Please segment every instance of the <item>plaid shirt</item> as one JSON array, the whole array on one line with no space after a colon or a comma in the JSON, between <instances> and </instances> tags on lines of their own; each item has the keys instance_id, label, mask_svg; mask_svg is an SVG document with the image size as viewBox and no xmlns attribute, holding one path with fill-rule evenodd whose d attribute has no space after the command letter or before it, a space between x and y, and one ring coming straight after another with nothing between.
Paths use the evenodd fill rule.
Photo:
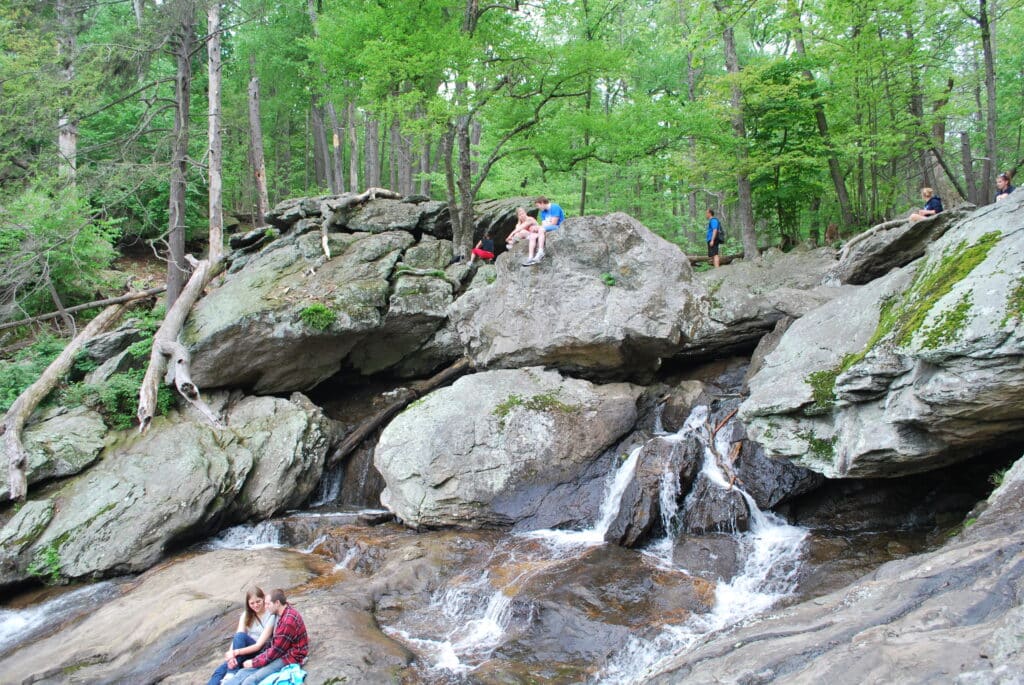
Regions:
<instances>
[{"instance_id":1,"label":"plaid shirt","mask_svg":"<svg viewBox=\"0 0 1024 685\"><path fill-rule=\"evenodd\" d=\"M253 659L252 668L261 668L276 659L281 658L285 665L300 664L304 663L308 653L308 636L302 617L289 603L278 618L270 647Z\"/></svg>"}]
</instances>

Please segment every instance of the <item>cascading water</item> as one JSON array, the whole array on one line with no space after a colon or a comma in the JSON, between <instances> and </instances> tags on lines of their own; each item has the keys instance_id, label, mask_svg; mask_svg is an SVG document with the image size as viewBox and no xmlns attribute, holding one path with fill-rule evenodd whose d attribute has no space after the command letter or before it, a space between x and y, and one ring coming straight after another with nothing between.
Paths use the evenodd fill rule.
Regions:
<instances>
[{"instance_id":1,"label":"cascading water","mask_svg":"<svg viewBox=\"0 0 1024 685\"><path fill-rule=\"evenodd\" d=\"M0 610L0 654L9 653L20 645L37 638L75 616L93 610L96 606L117 596L120 591L120 583L113 581L105 581L71 591L38 605L18 610Z\"/></svg>"},{"instance_id":2,"label":"cascading water","mask_svg":"<svg viewBox=\"0 0 1024 685\"><path fill-rule=\"evenodd\" d=\"M766 610L796 590L800 556L809 531L788 524L781 518L769 512L762 512L750 495L730 481L721 470L716 454L728 454L729 444L723 433L716 435L714 449L707 429L696 432L705 447L701 473L720 488L735 488L746 501L751 521L749 530L738 537L744 560L742 570L728 582L719 582L716 587L714 607L710 613L693 616L682 625L666 627L651 640L632 635L626 646L610 660L594 680L600 683L640 684L657 673L661 664L688 650L713 633L733 627L745 620ZM697 407L686 422L694 420L704 426L708 414L707 407ZM652 551L664 561L665 540L652 544ZM668 523L675 512L666 510L664 498L662 515L668 531ZM666 546L671 556L671 542Z\"/></svg>"},{"instance_id":3,"label":"cascading water","mask_svg":"<svg viewBox=\"0 0 1024 685\"><path fill-rule=\"evenodd\" d=\"M240 525L225 530L210 541L209 547L213 549L256 549L281 547L280 536L280 524L272 519L252 525Z\"/></svg>"}]
</instances>

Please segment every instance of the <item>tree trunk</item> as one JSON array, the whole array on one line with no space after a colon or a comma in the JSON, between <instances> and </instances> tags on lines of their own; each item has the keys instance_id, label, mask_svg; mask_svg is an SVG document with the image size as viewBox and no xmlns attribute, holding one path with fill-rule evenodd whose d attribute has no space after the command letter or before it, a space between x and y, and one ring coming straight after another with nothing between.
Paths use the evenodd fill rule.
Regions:
<instances>
[{"instance_id":1,"label":"tree trunk","mask_svg":"<svg viewBox=\"0 0 1024 685\"><path fill-rule=\"evenodd\" d=\"M400 192L398 176L398 153L400 145L399 141L400 139L399 125L397 116L393 115L392 123L389 128L389 144L388 149L389 171L389 188Z\"/></svg>"},{"instance_id":2,"label":"tree trunk","mask_svg":"<svg viewBox=\"0 0 1024 685\"><path fill-rule=\"evenodd\" d=\"M0 429L4 437L4 444L9 466L9 495L12 500L24 500L27 493L27 479L25 471L28 457L21 440L22 430L34 410L47 396L70 369L85 342L104 331L121 316L125 308L125 304L111 305L88 324L65 348L34 383L22 392L7 411Z\"/></svg>"},{"instance_id":3,"label":"tree trunk","mask_svg":"<svg viewBox=\"0 0 1024 685\"><path fill-rule=\"evenodd\" d=\"M349 188L351 192L359 192L359 154L357 124L356 120L357 114L354 101L350 101L347 106L347 127L349 139L349 147L350 151L349 162Z\"/></svg>"},{"instance_id":4,"label":"tree trunk","mask_svg":"<svg viewBox=\"0 0 1024 685\"><path fill-rule=\"evenodd\" d=\"M266 225L265 215L270 212L260 115L260 81L255 68L255 55L249 54L250 76L248 91L248 114L250 134L250 158L254 177L256 192L256 210L253 223L255 227L261 227Z\"/></svg>"},{"instance_id":5,"label":"tree trunk","mask_svg":"<svg viewBox=\"0 0 1024 685\"><path fill-rule=\"evenodd\" d=\"M458 244L454 239L457 230L461 233L460 214L458 206L457 192L453 160L455 131L454 126L450 124L448 129L442 136L439 143L439 154L444 168L446 199L448 206L453 235L453 254L462 254L458 249Z\"/></svg>"},{"instance_id":6,"label":"tree trunk","mask_svg":"<svg viewBox=\"0 0 1024 685\"><path fill-rule=\"evenodd\" d=\"M367 187L378 187L381 183L381 168L379 152L379 121L372 115L367 112L365 130L365 155L366 183Z\"/></svg>"},{"instance_id":7,"label":"tree trunk","mask_svg":"<svg viewBox=\"0 0 1024 685\"><path fill-rule=\"evenodd\" d=\"M331 191L336 194L343 192L345 187L344 178L344 149L343 142L345 133L342 127L333 102L328 102L325 108L331 128L331 152L332 168Z\"/></svg>"},{"instance_id":8,"label":"tree trunk","mask_svg":"<svg viewBox=\"0 0 1024 685\"><path fill-rule=\"evenodd\" d=\"M145 0L132 0L133 9L136 21L137 29L141 30L143 27Z\"/></svg>"},{"instance_id":9,"label":"tree trunk","mask_svg":"<svg viewBox=\"0 0 1024 685\"><path fill-rule=\"evenodd\" d=\"M320 104L320 96L314 93L311 97L311 105L310 118L313 141L315 180L317 187L321 189L332 187L330 157L327 142L322 108Z\"/></svg>"},{"instance_id":10,"label":"tree trunk","mask_svg":"<svg viewBox=\"0 0 1024 685\"><path fill-rule=\"evenodd\" d=\"M457 186L459 195L458 220L458 231L455 227L455 213L453 213L453 248L456 254L464 256L468 255L473 243L473 204L472 161L470 137L470 123L468 115L459 116L456 126L456 142L458 146ZM456 92L460 91L457 85Z\"/></svg>"},{"instance_id":11,"label":"tree trunk","mask_svg":"<svg viewBox=\"0 0 1024 685\"><path fill-rule=\"evenodd\" d=\"M169 309L180 295L186 275L184 256L186 193L190 103L190 90L192 77L190 60L195 41L195 8L192 1L182 2L180 22L171 41L171 50L177 66L175 78L175 111L173 127L169 211L169 255L167 279L167 303Z\"/></svg>"},{"instance_id":12,"label":"tree trunk","mask_svg":"<svg viewBox=\"0 0 1024 685\"><path fill-rule=\"evenodd\" d=\"M208 7L208 28L209 36L207 44L208 56L208 132L209 154L209 260L217 262L223 253L222 145L221 130L221 67L220 4L219 0L213 0Z\"/></svg>"},{"instance_id":13,"label":"tree trunk","mask_svg":"<svg viewBox=\"0 0 1024 685\"><path fill-rule=\"evenodd\" d=\"M429 176L431 169L431 144L429 136L424 136L422 142L420 153L420 169L419 194L429 197L431 193L431 182Z\"/></svg>"},{"instance_id":14,"label":"tree trunk","mask_svg":"<svg viewBox=\"0 0 1024 685\"><path fill-rule=\"evenodd\" d=\"M731 87L732 120L734 135L740 144L737 163L739 168L737 176L738 204L737 208L744 251L752 260L760 259L752 209L752 193L751 184L745 168L747 158L745 125L742 109L742 93L738 85L734 83ZM738 74L740 70L732 26L724 23L728 20L722 0L716 0L714 5L723 24L723 44L727 71L731 74Z\"/></svg>"},{"instance_id":15,"label":"tree trunk","mask_svg":"<svg viewBox=\"0 0 1024 685\"><path fill-rule=\"evenodd\" d=\"M60 175L67 183L74 184L77 166L77 122L71 115L72 103L71 85L75 77L75 62L77 50L77 35L84 8L78 6L76 0L56 0L56 12L59 29L57 35L57 49L60 77L64 84L61 93L61 104L58 117L58 145L59 157L58 166Z\"/></svg>"},{"instance_id":16,"label":"tree trunk","mask_svg":"<svg viewBox=\"0 0 1024 685\"><path fill-rule=\"evenodd\" d=\"M963 170L967 187L968 201L976 205L981 204L973 170L973 159L969 134L966 132L961 132L960 136L961 142L961 150Z\"/></svg>"},{"instance_id":17,"label":"tree trunk","mask_svg":"<svg viewBox=\"0 0 1024 685\"><path fill-rule=\"evenodd\" d=\"M979 0L979 11L978 22L980 26L983 51L986 100L986 157L983 164L980 204L987 204L993 201L993 184L995 172L998 168L996 134L997 115L996 110L996 88L994 64L994 51L992 41L992 27L988 13L987 0Z\"/></svg>"}]
</instances>

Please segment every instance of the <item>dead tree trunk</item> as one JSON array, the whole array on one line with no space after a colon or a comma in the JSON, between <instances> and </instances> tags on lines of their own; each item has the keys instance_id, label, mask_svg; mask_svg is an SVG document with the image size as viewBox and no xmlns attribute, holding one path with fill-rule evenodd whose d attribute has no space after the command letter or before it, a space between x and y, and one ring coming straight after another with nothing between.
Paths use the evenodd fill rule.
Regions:
<instances>
[{"instance_id":1,"label":"dead tree trunk","mask_svg":"<svg viewBox=\"0 0 1024 685\"><path fill-rule=\"evenodd\" d=\"M207 42L208 60L208 120L209 166L209 258L211 262L216 263L223 253L223 195L222 162L221 111L221 65L220 4L219 0L214 0L210 5L208 11L208 25L209 37Z\"/></svg>"},{"instance_id":2,"label":"dead tree trunk","mask_svg":"<svg viewBox=\"0 0 1024 685\"><path fill-rule=\"evenodd\" d=\"M359 161L358 146L357 115L354 101L350 101L347 106L347 128L349 140L350 155L349 158L349 188L351 192L358 192L359 188Z\"/></svg>"},{"instance_id":3,"label":"dead tree trunk","mask_svg":"<svg viewBox=\"0 0 1024 685\"><path fill-rule=\"evenodd\" d=\"M265 215L269 210L269 202L263 146L262 131L260 117L260 82L255 67L255 55L249 54L250 80L248 90L248 113L250 133L250 155L256 189L256 215L253 222L255 227L261 227L266 225Z\"/></svg>"},{"instance_id":4,"label":"dead tree trunk","mask_svg":"<svg viewBox=\"0 0 1024 685\"><path fill-rule=\"evenodd\" d=\"M137 416L140 422L139 431L144 432L148 429L156 412L159 383L162 377L167 384L174 384L185 399L191 403L213 424L219 427L221 423L200 397L198 389L191 381L189 370L189 359L187 349L176 341L189 312L211 277L216 266L207 260L198 262L192 261L194 268L192 275L180 296L168 311L154 338L148 367L141 386Z\"/></svg>"},{"instance_id":5,"label":"dead tree trunk","mask_svg":"<svg viewBox=\"0 0 1024 685\"><path fill-rule=\"evenodd\" d=\"M171 44L171 50L177 65L175 80L175 112L173 130L169 210L169 256L167 278L167 300L169 309L178 298L185 280L185 265L184 261L186 190L188 147L188 130L190 103L191 71L191 56L195 40L195 27L194 6L188 1L181 9L181 20Z\"/></svg>"},{"instance_id":6,"label":"dead tree trunk","mask_svg":"<svg viewBox=\"0 0 1024 685\"><path fill-rule=\"evenodd\" d=\"M27 493L27 478L26 473L27 455L21 440L22 431L28 419L39 404L53 389L70 368L84 343L105 330L120 317L125 308L125 304L111 305L88 324L67 346L32 385L19 395L6 414L1 429L9 467L9 493L12 500L24 500Z\"/></svg>"}]
</instances>

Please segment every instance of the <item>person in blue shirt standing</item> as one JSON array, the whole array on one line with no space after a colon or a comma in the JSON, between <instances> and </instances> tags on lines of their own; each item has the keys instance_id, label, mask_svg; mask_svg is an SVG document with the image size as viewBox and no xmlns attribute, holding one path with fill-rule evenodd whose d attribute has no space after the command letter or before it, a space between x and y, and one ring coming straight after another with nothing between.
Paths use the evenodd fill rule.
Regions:
<instances>
[{"instance_id":1,"label":"person in blue shirt standing","mask_svg":"<svg viewBox=\"0 0 1024 685\"><path fill-rule=\"evenodd\" d=\"M706 216L708 220L706 239L708 246L708 256L712 261L715 268L719 268L720 264L719 249L719 238L720 222L715 216L714 209L708 208L706 211Z\"/></svg>"},{"instance_id":2,"label":"person in blue shirt standing","mask_svg":"<svg viewBox=\"0 0 1024 685\"><path fill-rule=\"evenodd\" d=\"M537 264L543 259L546 233L557 230L565 220L565 214L560 206L551 202L548 198L541 196L536 199L535 204L540 211L539 216L540 225L545 230L529 235L529 242L528 259L523 262L523 266L531 266ZM535 256L535 247L537 251Z\"/></svg>"}]
</instances>

